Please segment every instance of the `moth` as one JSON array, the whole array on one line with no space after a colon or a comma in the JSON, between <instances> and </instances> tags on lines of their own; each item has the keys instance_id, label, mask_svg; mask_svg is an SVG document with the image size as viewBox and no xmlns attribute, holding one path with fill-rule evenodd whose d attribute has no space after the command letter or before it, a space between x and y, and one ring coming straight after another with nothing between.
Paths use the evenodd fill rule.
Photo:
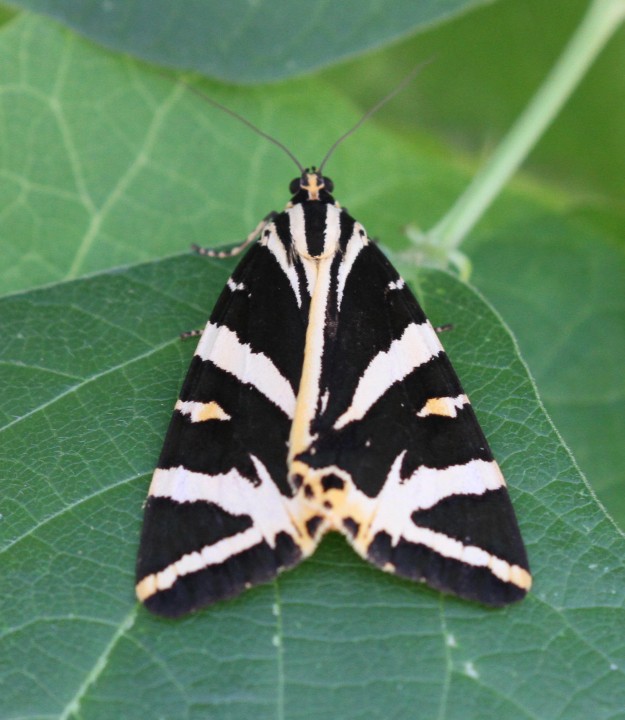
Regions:
<instances>
[{"instance_id":1,"label":"moth","mask_svg":"<svg viewBox=\"0 0 625 720\"><path fill-rule=\"evenodd\" d=\"M333 198L333 182L323 173L321 168L303 169L290 186L291 197L284 210L266 217L242 245L251 245L226 284L203 332L177 401L146 503L137 567L136 596L152 612L173 618L267 582L312 554L326 531L340 531L358 554L381 569L487 605L499 606L523 599L531 584L528 560L506 485L470 404L431 324L405 282L359 223ZM225 255L208 249L202 254Z\"/></svg>"}]
</instances>

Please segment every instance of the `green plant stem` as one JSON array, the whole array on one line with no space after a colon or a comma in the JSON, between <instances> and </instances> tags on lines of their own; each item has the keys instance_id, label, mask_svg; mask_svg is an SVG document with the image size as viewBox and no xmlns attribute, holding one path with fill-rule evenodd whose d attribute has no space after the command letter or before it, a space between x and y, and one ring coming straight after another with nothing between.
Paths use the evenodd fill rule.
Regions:
<instances>
[{"instance_id":1,"label":"green plant stem","mask_svg":"<svg viewBox=\"0 0 625 720\"><path fill-rule=\"evenodd\" d=\"M487 162L449 211L427 234L427 243L450 250L457 249L464 238L471 230L527 155L569 97L597 55L625 18L625 0L593 0L578 27L558 60L535 95Z\"/></svg>"}]
</instances>

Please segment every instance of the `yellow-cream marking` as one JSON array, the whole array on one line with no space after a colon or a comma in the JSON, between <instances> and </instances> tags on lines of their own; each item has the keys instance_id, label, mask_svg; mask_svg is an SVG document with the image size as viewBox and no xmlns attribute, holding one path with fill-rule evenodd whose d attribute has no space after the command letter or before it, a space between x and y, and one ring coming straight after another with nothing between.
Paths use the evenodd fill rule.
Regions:
<instances>
[{"instance_id":1,"label":"yellow-cream marking","mask_svg":"<svg viewBox=\"0 0 625 720\"><path fill-rule=\"evenodd\" d=\"M305 273L306 281L306 287L308 292L308 296L312 297L316 285L317 275L317 261L302 257L301 259L301 263Z\"/></svg>"},{"instance_id":2,"label":"yellow-cream marking","mask_svg":"<svg viewBox=\"0 0 625 720\"><path fill-rule=\"evenodd\" d=\"M496 462L476 459L460 465L455 465L442 469L435 469L420 465L408 478L401 478L401 467L405 452L401 452L396 458L388 474L382 489L376 500L375 515L372 519L370 530L371 537L381 530L391 533L395 543L406 528L413 525L411 517L413 512L431 508L448 497L460 495L479 495L505 486L505 480Z\"/></svg>"},{"instance_id":3,"label":"yellow-cream marking","mask_svg":"<svg viewBox=\"0 0 625 720\"><path fill-rule=\"evenodd\" d=\"M364 522L361 532L363 542L369 542L377 531L394 529L396 541L406 525L412 525L411 514L416 511L429 509L448 497L459 495L480 495L488 491L505 487L505 480L496 462L477 459L461 465L456 465L443 469L437 469L420 466L410 477L402 478L400 472L405 451L395 459L379 495L372 499L357 489L349 473L336 466L329 466L321 469L311 468L300 460L291 463L291 473L301 476L315 494L306 501L316 505L320 513L331 516L333 512L340 512L340 518L330 518L333 525L339 526L344 518L353 514L356 520ZM322 490L322 479L329 475L335 475L345 481L344 489ZM332 511L321 508L325 499L336 500Z\"/></svg>"},{"instance_id":4,"label":"yellow-cream marking","mask_svg":"<svg viewBox=\"0 0 625 720\"><path fill-rule=\"evenodd\" d=\"M326 204L326 220L324 234L324 248L323 253L318 259L335 256L338 249L341 231L341 220L342 212L338 208L331 204Z\"/></svg>"},{"instance_id":5,"label":"yellow-cream marking","mask_svg":"<svg viewBox=\"0 0 625 720\"><path fill-rule=\"evenodd\" d=\"M417 416L424 418L432 415L443 416L453 418L457 417L457 411L465 405L469 404L468 398L464 393L455 397L438 397L428 399L424 406L417 412Z\"/></svg>"},{"instance_id":6,"label":"yellow-cream marking","mask_svg":"<svg viewBox=\"0 0 625 720\"><path fill-rule=\"evenodd\" d=\"M224 411L222 407L215 401L204 403L192 401L186 401L178 400L175 406L176 410L189 417L193 423L214 420L226 421L231 419L230 415Z\"/></svg>"},{"instance_id":7,"label":"yellow-cream marking","mask_svg":"<svg viewBox=\"0 0 625 720\"><path fill-rule=\"evenodd\" d=\"M308 200L319 200L319 191L325 187L324 183L319 183L319 176L315 173L306 173L306 181L300 185L302 189L308 192Z\"/></svg>"},{"instance_id":8,"label":"yellow-cream marking","mask_svg":"<svg viewBox=\"0 0 625 720\"><path fill-rule=\"evenodd\" d=\"M291 419L295 409L295 394L288 380L283 376L270 359L262 353L255 353L248 344L241 343L235 332L225 326L221 326L208 322L196 350L196 355L205 360L211 361L214 365L236 377L244 384L250 384L277 406Z\"/></svg>"},{"instance_id":9,"label":"yellow-cream marking","mask_svg":"<svg viewBox=\"0 0 625 720\"><path fill-rule=\"evenodd\" d=\"M305 526L306 522L315 514L308 506L303 503L299 494L292 498L284 498L277 489L275 482L262 462L253 455L249 455L253 462L262 486L273 487L268 493L274 492L280 500L290 523L290 528L282 521L283 527L275 528L275 519L271 517L273 513L275 500L261 498L256 500L254 510L257 514L254 521L262 528L264 536L269 536L271 546L275 547L275 536L282 530L291 535L305 557L313 553L318 544L321 534L316 541L311 538ZM267 508L271 508L271 512L267 513Z\"/></svg>"},{"instance_id":10,"label":"yellow-cream marking","mask_svg":"<svg viewBox=\"0 0 625 720\"><path fill-rule=\"evenodd\" d=\"M388 350L379 352L370 362L359 381L350 406L336 421L334 426L337 431L353 421L362 419L374 403L395 383L403 379L417 367L427 362L443 351L432 325L426 322L422 324L411 324L407 326L402 336L392 342Z\"/></svg>"},{"instance_id":11,"label":"yellow-cream marking","mask_svg":"<svg viewBox=\"0 0 625 720\"><path fill-rule=\"evenodd\" d=\"M274 546L276 535L283 531L292 532L293 527L289 505L289 499L282 496L262 462L252 455L250 457L255 466L257 478L245 478L234 468L225 473L220 473L213 475L192 471L180 466L173 468L155 470L149 491L149 497L166 497L178 503L202 502L213 503L228 513L236 516L249 515L270 545ZM265 512L268 507L273 508L271 513Z\"/></svg>"},{"instance_id":12,"label":"yellow-cream marking","mask_svg":"<svg viewBox=\"0 0 625 720\"><path fill-rule=\"evenodd\" d=\"M309 447L313 439L310 433L310 422L315 417L320 389L320 381L324 343L325 315L331 283L331 271L332 257L317 262L317 276L311 301L306 336L302 372L290 436L288 460L290 475L295 474L291 468L294 457Z\"/></svg>"},{"instance_id":13,"label":"yellow-cream marking","mask_svg":"<svg viewBox=\"0 0 625 720\"><path fill-rule=\"evenodd\" d=\"M360 494L355 488L351 475L337 466L329 466L322 469L311 468L301 461L296 461L291 464L291 471L296 473L303 479L300 491L302 505L310 508L312 513L320 515L325 519L324 530L336 530L344 533L343 520L351 516L351 512L359 513L359 508L353 505L353 492ZM322 483L323 479L330 475L334 475L344 481L343 488L331 488L324 491ZM331 502L331 509L325 506L325 502ZM308 487L308 495L305 493Z\"/></svg>"}]
</instances>

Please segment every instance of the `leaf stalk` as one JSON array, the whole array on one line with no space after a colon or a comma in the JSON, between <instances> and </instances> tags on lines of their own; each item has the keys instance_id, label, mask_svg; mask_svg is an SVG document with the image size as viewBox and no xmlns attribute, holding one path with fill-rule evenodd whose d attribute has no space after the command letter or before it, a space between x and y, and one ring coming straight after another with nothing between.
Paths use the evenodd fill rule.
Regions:
<instances>
[{"instance_id":1,"label":"leaf stalk","mask_svg":"<svg viewBox=\"0 0 625 720\"><path fill-rule=\"evenodd\" d=\"M538 90L486 163L478 172L467 188L441 220L427 233L411 232L411 240L418 246L436 246L451 252L456 250L521 164L568 99L598 54L625 18L625 0L592 0L586 13L562 53Z\"/></svg>"}]
</instances>

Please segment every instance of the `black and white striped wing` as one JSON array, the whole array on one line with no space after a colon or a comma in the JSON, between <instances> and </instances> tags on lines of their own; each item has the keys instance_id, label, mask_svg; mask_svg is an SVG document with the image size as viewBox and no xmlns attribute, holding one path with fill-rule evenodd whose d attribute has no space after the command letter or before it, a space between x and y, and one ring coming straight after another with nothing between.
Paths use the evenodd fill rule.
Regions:
<instances>
[{"instance_id":1,"label":"black and white striped wing","mask_svg":"<svg viewBox=\"0 0 625 720\"><path fill-rule=\"evenodd\" d=\"M503 605L523 598L531 584L526 553L504 481L469 402L435 333L409 289L359 224L324 191L327 179L306 170L294 186L291 203L262 227L262 234L229 280L202 335L178 401L147 499L137 570L137 595L151 611L168 616L180 615L268 580L312 553L324 531L341 530L361 555L384 570L490 605Z\"/></svg>"},{"instance_id":2,"label":"black and white striped wing","mask_svg":"<svg viewBox=\"0 0 625 720\"><path fill-rule=\"evenodd\" d=\"M206 604L235 595L247 587L268 580L312 552L315 545L305 530L305 510L298 506L287 480L287 446L300 376L309 299L294 264L288 264L281 245L256 244L242 260L225 287L200 340L179 397L147 499L137 567L137 595L152 612L175 617Z\"/></svg>"},{"instance_id":3,"label":"black and white striped wing","mask_svg":"<svg viewBox=\"0 0 625 720\"><path fill-rule=\"evenodd\" d=\"M468 400L432 326L407 286L376 246L365 239L358 225L343 255L333 268L333 282L326 301L326 324L315 414L309 425L310 444L295 455L293 467L297 482L303 484L306 498L317 507L320 524L343 531L359 554L384 570L427 583L440 590L496 606L522 599L531 584L526 553L505 483Z\"/></svg>"}]
</instances>

